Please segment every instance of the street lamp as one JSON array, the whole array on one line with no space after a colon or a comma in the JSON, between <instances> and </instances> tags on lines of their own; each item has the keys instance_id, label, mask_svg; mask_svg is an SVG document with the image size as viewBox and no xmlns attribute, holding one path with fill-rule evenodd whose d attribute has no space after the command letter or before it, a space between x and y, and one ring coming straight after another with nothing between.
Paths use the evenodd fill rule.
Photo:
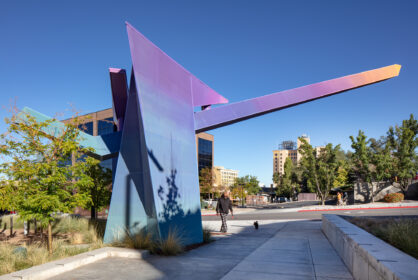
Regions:
<instances>
[{"instance_id":1,"label":"street lamp","mask_svg":"<svg viewBox=\"0 0 418 280\"><path fill-rule=\"evenodd\" d=\"M243 184L240 184L241 190L241 206L244 207L244 203L243 190Z\"/></svg>"}]
</instances>

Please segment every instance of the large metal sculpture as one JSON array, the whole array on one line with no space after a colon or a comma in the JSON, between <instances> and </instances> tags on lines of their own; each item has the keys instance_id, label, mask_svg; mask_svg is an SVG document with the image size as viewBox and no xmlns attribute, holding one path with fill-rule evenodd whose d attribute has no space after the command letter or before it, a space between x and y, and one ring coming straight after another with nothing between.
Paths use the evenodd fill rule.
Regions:
<instances>
[{"instance_id":1,"label":"large metal sculpture","mask_svg":"<svg viewBox=\"0 0 418 280\"><path fill-rule=\"evenodd\" d=\"M94 148L98 157L104 159L115 156L114 180L112 196L104 241L108 243L122 238L126 231L133 232L144 230L163 240L171 230L182 233L185 244L198 243L202 241L202 231L195 133L213 129L271 112L385 80L397 76L400 70L400 65L393 65L335 79L214 108L210 105L228 103L226 99L198 79L172 59L127 23L127 29L133 65L129 88L124 70L111 68L110 71L114 116L119 131L111 135L94 137L84 134L83 144ZM201 107L202 111L196 111L194 107ZM32 111L31 114L40 114Z\"/></svg>"}]
</instances>

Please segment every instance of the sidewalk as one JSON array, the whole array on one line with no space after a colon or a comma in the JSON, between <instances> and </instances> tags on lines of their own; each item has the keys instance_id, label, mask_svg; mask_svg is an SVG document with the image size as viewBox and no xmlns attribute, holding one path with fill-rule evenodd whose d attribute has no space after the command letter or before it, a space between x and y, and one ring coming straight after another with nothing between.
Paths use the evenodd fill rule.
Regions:
<instances>
[{"instance_id":1,"label":"sidewalk","mask_svg":"<svg viewBox=\"0 0 418 280\"><path fill-rule=\"evenodd\" d=\"M377 209L388 209L411 208L418 208L418 202L411 201L411 202L407 201L409 202L391 203L379 202L363 204L347 205L335 206L337 205L323 205L309 206L298 208L298 212L319 211L327 211L350 210L354 210Z\"/></svg>"},{"instance_id":2,"label":"sidewalk","mask_svg":"<svg viewBox=\"0 0 418 280\"><path fill-rule=\"evenodd\" d=\"M252 225L253 221L229 221L229 234L225 236L216 236L216 241L176 257L151 256L143 260L116 258L109 258L79 268L50 279L191 279L256 279L353 279L335 251L331 246L321 231L319 221L273 221L259 221L260 229L256 231ZM219 231L220 221L205 221L204 226Z\"/></svg>"},{"instance_id":3,"label":"sidewalk","mask_svg":"<svg viewBox=\"0 0 418 280\"><path fill-rule=\"evenodd\" d=\"M236 214L240 214L253 212L257 210L258 209L250 208L243 208L233 207L234 216ZM213 210L201 209L201 212L202 216L212 216L216 215L216 210Z\"/></svg>"}]
</instances>

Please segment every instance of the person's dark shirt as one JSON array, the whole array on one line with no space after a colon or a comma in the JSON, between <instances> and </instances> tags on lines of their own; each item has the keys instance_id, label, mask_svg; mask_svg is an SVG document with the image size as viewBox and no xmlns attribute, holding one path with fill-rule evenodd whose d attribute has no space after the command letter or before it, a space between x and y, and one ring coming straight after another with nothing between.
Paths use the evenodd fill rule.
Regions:
<instances>
[{"instance_id":1,"label":"person's dark shirt","mask_svg":"<svg viewBox=\"0 0 418 280\"><path fill-rule=\"evenodd\" d=\"M218 202L216 208L216 212L219 213L223 213L228 214L230 209L231 213L233 212L232 205L232 204L231 200L223 195L218 199Z\"/></svg>"}]
</instances>

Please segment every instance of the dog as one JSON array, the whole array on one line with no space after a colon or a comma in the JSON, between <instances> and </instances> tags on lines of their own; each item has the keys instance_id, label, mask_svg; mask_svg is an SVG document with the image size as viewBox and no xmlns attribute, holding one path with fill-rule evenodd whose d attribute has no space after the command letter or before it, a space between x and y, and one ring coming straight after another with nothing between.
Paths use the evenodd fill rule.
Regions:
<instances>
[{"instance_id":1,"label":"dog","mask_svg":"<svg viewBox=\"0 0 418 280\"><path fill-rule=\"evenodd\" d=\"M255 229L258 230L259 226L258 221L255 221L254 224Z\"/></svg>"}]
</instances>

